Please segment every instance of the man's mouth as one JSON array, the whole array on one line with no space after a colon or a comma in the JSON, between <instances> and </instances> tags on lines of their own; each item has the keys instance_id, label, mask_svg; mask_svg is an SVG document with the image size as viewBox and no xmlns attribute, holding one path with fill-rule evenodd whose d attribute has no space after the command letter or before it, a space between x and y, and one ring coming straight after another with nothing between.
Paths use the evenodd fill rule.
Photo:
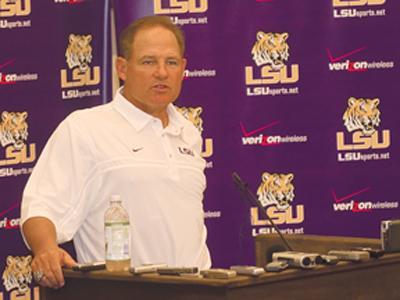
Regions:
<instances>
[{"instance_id":1,"label":"man's mouth","mask_svg":"<svg viewBox=\"0 0 400 300\"><path fill-rule=\"evenodd\" d=\"M167 90L169 87L167 85L163 84L155 84L154 86L153 84L153 89L156 91L162 92Z\"/></svg>"}]
</instances>

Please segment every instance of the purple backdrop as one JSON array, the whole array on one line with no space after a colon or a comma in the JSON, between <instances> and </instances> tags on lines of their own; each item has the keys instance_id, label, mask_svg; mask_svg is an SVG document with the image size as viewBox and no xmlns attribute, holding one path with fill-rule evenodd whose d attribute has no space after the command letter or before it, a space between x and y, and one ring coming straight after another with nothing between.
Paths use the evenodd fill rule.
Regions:
<instances>
[{"instance_id":1,"label":"purple backdrop","mask_svg":"<svg viewBox=\"0 0 400 300\"><path fill-rule=\"evenodd\" d=\"M253 236L261 232L271 232L271 228L255 209L242 200L231 180L231 173L236 170L256 194L263 181L262 174L267 172L260 196L266 196L268 203L267 211L283 231L290 234L315 234L372 237L379 238L381 220L399 217L399 201L395 188L395 170L399 163L397 138L399 129L397 96L395 83L399 74L398 64L400 3L393 1L306 1L272 0L232 1L210 0L146 0L130 1L114 0L117 32L133 20L141 16L154 14L170 16L175 23L181 25L186 34L188 66L183 91L177 102L182 107L202 107L203 134L206 144L204 155L208 163L207 173L208 185L205 195L206 220L209 231L208 241L215 266L226 266L239 263L254 264ZM344 124L343 115L347 109L346 119L355 126L363 116L371 116L375 121L372 132L363 132L361 127L348 130ZM281 191L289 202L274 208ZM260 36L261 41L255 50L257 59L253 59L252 49ZM280 59L271 54L277 49L281 55ZM357 99L349 106L348 101L352 96Z\"/></svg>"},{"instance_id":2,"label":"purple backdrop","mask_svg":"<svg viewBox=\"0 0 400 300\"><path fill-rule=\"evenodd\" d=\"M396 138L400 128L397 116L396 80L399 76L399 33L400 2L384 0L345 1L341 0L318 1L260 0L245 1L201 0L144 0L130 1L114 0L117 32L137 17L154 14L169 15L186 32L188 65L183 91L176 104L187 107L201 107L202 132L205 144L203 155L207 161L208 186L205 195L206 220L214 266L254 263L253 235L272 230L256 210L243 201L231 180L231 172L237 171L253 191L268 202L267 211L283 231L290 234L313 234L378 237L380 221L399 217L399 201L395 188L395 172L399 162L399 144ZM37 290L30 284L24 296L18 294L18 287L7 286L8 255L24 257L29 253L23 243L18 229L20 204L23 187L49 135L66 115L76 109L96 105L110 99L109 63L103 59L109 57L107 1L81 0L53 0L39 5L31 0L0 2L0 36L2 43L0 55L0 186L3 192L0 202L0 232L2 243L0 254L0 270L6 275L0 294L0 299L38 299ZM93 56L87 68L79 72L79 66L68 66L65 54L70 44L70 34L92 36L87 40ZM20 142L12 140L17 134L8 134L17 127L23 135ZM371 116L372 126L362 125L362 116ZM281 191L284 202L275 207Z\"/></svg>"},{"instance_id":3,"label":"purple backdrop","mask_svg":"<svg viewBox=\"0 0 400 300\"><path fill-rule=\"evenodd\" d=\"M45 1L17 0L0 2L0 38L1 42L0 61L0 183L1 194L0 203L0 269L3 281L0 291L0 300L27 299L38 299L38 289L34 287L27 273L27 264L21 259L30 253L22 241L19 229L20 204L23 188L34 165L50 134L64 117L74 110L99 104L110 98L110 80L104 77L109 64L103 62L109 48L103 45L108 42L104 37L108 37L108 18L105 18L106 1ZM82 41L83 37L75 37L75 41L70 42L70 34L87 36L84 47L87 54L91 51L92 59L87 55L88 67L78 64L67 63L66 51L70 57L83 51L76 45L78 40ZM28 287L24 289L23 283L12 285L12 276L19 267L22 271L23 278ZM22 136L18 138L17 130Z\"/></svg>"}]
</instances>

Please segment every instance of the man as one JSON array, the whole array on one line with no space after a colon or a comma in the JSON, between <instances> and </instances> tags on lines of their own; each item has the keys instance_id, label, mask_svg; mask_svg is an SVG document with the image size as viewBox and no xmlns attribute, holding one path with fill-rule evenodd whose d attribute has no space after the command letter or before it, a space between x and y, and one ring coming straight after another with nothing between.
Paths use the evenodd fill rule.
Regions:
<instances>
[{"instance_id":1,"label":"man","mask_svg":"<svg viewBox=\"0 0 400 300\"><path fill-rule=\"evenodd\" d=\"M111 103L92 108L74 112L63 121L50 138L25 188L21 211L21 224L24 237L33 252L32 270L42 286L57 288L65 285L61 267L74 265L75 261L57 244L73 239L79 263L104 259L104 213L108 206L110 195L119 194L130 216L132 265L162 262L172 266L196 266L202 269L210 268L211 262L206 242L202 200L205 187L205 162L201 157L201 137L196 128L178 113L172 104L179 95L185 67L183 33L166 17L152 16L143 18L130 25L121 35L121 48L123 57L117 57L116 68L119 76L124 83Z\"/></svg>"}]
</instances>

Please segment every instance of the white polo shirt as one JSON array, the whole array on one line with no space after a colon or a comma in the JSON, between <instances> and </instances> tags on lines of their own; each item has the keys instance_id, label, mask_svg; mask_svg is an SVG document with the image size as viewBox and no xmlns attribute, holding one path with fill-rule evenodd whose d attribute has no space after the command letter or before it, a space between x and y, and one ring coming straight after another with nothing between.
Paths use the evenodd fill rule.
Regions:
<instances>
[{"instance_id":1,"label":"white polo shirt","mask_svg":"<svg viewBox=\"0 0 400 300\"><path fill-rule=\"evenodd\" d=\"M21 212L21 224L31 217L38 216L47 217L56 225L58 243L74 240L78 261L85 262L104 259L104 214L109 205L110 195L120 194L124 205L130 215L132 264L137 265L162 262L172 266L198 266L201 270L211 267L210 255L206 243L207 232L204 224L203 203L203 194L206 184L204 173L205 161L200 157L202 141L198 130L177 111L172 104L168 106L169 124L164 129L160 120L139 110L120 94L121 88L111 103L74 112L61 123L50 138L42 153L24 190Z\"/></svg>"}]
</instances>

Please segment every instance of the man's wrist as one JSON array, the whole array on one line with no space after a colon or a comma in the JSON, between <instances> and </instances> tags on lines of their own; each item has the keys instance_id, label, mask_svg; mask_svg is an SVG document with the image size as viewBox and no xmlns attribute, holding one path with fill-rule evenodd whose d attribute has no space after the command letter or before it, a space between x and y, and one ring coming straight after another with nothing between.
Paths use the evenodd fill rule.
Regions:
<instances>
[{"instance_id":1,"label":"man's wrist","mask_svg":"<svg viewBox=\"0 0 400 300\"><path fill-rule=\"evenodd\" d=\"M56 244L51 243L47 243L43 245L42 245L39 247L32 248L32 252L34 256L40 255L40 254L44 253L55 252L60 250L59 246Z\"/></svg>"}]
</instances>

